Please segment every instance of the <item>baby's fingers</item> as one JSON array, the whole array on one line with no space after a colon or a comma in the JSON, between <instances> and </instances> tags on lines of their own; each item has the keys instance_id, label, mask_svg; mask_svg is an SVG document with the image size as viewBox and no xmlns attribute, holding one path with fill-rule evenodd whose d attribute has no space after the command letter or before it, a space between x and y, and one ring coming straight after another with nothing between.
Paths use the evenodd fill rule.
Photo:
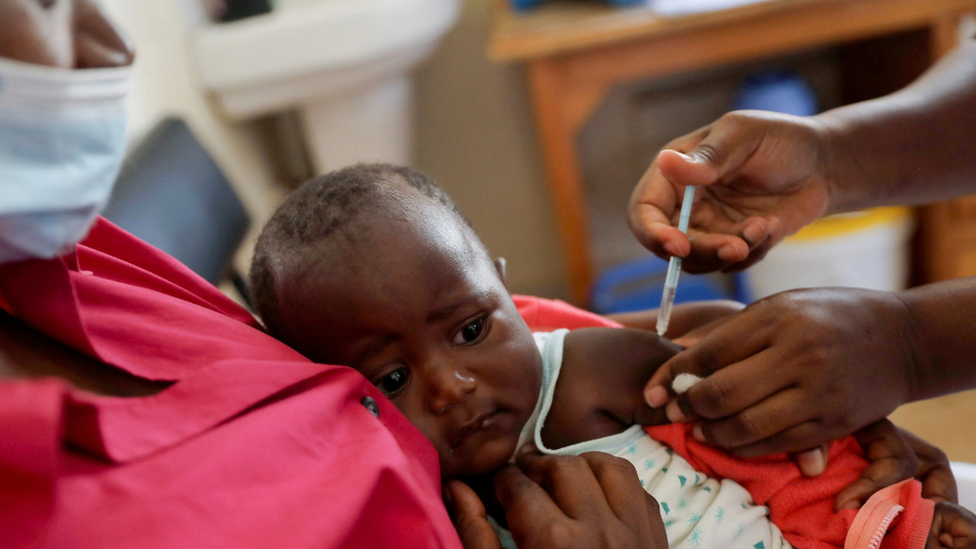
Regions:
<instances>
[{"instance_id":1,"label":"baby's fingers","mask_svg":"<svg viewBox=\"0 0 976 549\"><path fill-rule=\"evenodd\" d=\"M922 484L922 497L938 502L944 501L958 503L957 485L946 455L943 451L926 441L907 431L900 429L901 434L913 450L919 461L919 467L914 475Z\"/></svg>"},{"instance_id":2,"label":"baby's fingers","mask_svg":"<svg viewBox=\"0 0 976 549\"><path fill-rule=\"evenodd\" d=\"M931 527L931 532L926 549L976 549L976 516L968 510L956 504L945 502L936 503L935 515Z\"/></svg>"},{"instance_id":3,"label":"baby's fingers","mask_svg":"<svg viewBox=\"0 0 976 549\"><path fill-rule=\"evenodd\" d=\"M857 509L872 495L879 490L914 476L919 467L919 461L908 442L888 419L884 419L874 423L854 433L855 437L862 448L869 465L862 473L859 479L842 490L835 500L835 509Z\"/></svg>"}]
</instances>

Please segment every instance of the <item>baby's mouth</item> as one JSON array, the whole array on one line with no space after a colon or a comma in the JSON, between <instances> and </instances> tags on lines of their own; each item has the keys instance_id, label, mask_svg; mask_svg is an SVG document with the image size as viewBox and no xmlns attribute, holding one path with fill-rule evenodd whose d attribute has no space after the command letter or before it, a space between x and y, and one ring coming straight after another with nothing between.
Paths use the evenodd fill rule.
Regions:
<instances>
[{"instance_id":1,"label":"baby's mouth","mask_svg":"<svg viewBox=\"0 0 976 549\"><path fill-rule=\"evenodd\" d=\"M457 447L463 443L467 438L476 432L488 427L495 422L499 414L499 410L494 410L490 412L480 414L462 424L460 428L450 437L448 441L452 452Z\"/></svg>"}]
</instances>

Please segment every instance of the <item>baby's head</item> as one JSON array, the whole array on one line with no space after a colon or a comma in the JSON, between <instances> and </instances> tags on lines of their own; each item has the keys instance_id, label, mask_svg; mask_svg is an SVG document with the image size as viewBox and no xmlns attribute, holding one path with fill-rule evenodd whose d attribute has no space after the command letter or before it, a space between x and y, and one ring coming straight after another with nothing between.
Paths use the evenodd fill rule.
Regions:
<instances>
[{"instance_id":1,"label":"baby's head","mask_svg":"<svg viewBox=\"0 0 976 549\"><path fill-rule=\"evenodd\" d=\"M505 287L503 269L496 267L483 244L449 197L425 176L409 169L384 165L359 165L313 179L294 192L272 217L259 238L250 275L257 309L271 333L315 362L352 366L378 387L437 448L444 478L485 473L502 466L513 454L521 429L536 406L541 382L541 359L531 334Z\"/></svg>"}]
</instances>

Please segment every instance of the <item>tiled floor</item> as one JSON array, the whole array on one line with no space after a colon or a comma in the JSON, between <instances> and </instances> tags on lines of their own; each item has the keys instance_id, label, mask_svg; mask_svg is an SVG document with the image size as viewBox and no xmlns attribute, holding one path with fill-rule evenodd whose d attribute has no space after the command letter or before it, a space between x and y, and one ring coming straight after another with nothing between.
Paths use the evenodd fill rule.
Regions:
<instances>
[{"instance_id":1,"label":"tiled floor","mask_svg":"<svg viewBox=\"0 0 976 549\"><path fill-rule=\"evenodd\" d=\"M916 403L900 407L891 417L893 422L941 448L949 456L950 460L976 463L976 390Z\"/></svg>"}]
</instances>

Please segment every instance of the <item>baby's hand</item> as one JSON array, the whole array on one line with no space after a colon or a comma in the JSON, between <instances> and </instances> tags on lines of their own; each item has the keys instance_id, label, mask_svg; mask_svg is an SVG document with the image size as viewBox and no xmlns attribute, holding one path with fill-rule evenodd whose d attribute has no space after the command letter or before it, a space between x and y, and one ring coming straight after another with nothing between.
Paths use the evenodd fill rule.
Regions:
<instances>
[{"instance_id":1,"label":"baby's hand","mask_svg":"<svg viewBox=\"0 0 976 549\"><path fill-rule=\"evenodd\" d=\"M870 463L858 479L840 491L835 500L835 509L857 509L878 490L914 476L919 469L919 460L908 442L889 420L884 419L859 430L853 434L863 449L865 459Z\"/></svg>"},{"instance_id":2,"label":"baby's hand","mask_svg":"<svg viewBox=\"0 0 976 549\"><path fill-rule=\"evenodd\" d=\"M936 447L908 432L897 428L888 420L882 420L860 430L854 434L862 448L869 465L862 473L859 479L841 490L835 501L835 509L858 508L872 495L879 490L908 478L914 478L922 482L922 497L938 502L957 502L956 485L946 455Z\"/></svg>"},{"instance_id":3,"label":"baby's hand","mask_svg":"<svg viewBox=\"0 0 976 549\"><path fill-rule=\"evenodd\" d=\"M913 434L903 429L898 430L913 449L919 463L919 468L913 476L922 483L922 497L939 503L944 502L958 503L958 494L956 482L947 456L943 451Z\"/></svg>"},{"instance_id":4,"label":"baby's hand","mask_svg":"<svg viewBox=\"0 0 976 549\"><path fill-rule=\"evenodd\" d=\"M926 545L926 549L976 549L976 516L968 510L956 504L947 502L941 502L936 504L930 535Z\"/></svg>"}]
</instances>

